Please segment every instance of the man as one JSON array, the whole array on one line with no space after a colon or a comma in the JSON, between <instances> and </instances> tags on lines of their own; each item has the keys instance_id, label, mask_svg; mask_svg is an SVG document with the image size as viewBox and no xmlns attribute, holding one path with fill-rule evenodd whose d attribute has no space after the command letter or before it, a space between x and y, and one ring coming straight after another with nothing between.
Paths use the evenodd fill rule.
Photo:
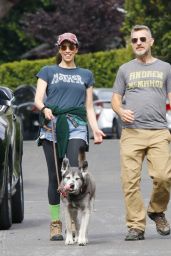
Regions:
<instances>
[{"instance_id":1,"label":"man","mask_svg":"<svg viewBox=\"0 0 171 256\"><path fill-rule=\"evenodd\" d=\"M169 144L170 144L171 136L167 128L166 117L166 97L168 97L171 105L171 65L156 58L151 55L151 48L154 42L149 27L142 25L135 25L131 32L131 45L136 58L125 64L119 68L113 88L114 92L112 99L112 106L114 111L118 113L123 123L123 128L121 138L121 172L122 184L124 195L126 211L126 220L128 231L125 241L143 240L146 222L146 212L140 191L141 171L142 163L146 155L148 168L148 172L153 181L153 188L151 197L147 211L148 216L155 222L157 231L161 235L165 236L170 234L170 227L164 213L167 208L170 196L171 178L171 160ZM125 97L125 104L121 105L123 96Z\"/></svg>"}]
</instances>

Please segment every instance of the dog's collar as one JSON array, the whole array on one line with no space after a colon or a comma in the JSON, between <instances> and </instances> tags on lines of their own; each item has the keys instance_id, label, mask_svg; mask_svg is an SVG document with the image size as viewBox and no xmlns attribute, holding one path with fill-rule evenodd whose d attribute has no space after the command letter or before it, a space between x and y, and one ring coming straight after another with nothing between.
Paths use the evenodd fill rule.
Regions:
<instances>
[{"instance_id":1,"label":"dog's collar","mask_svg":"<svg viewBox=\"0 0 171 256\"><path fill-rule=\"evenodd\" d=\"M73 198L78 197L80 198L78 200L82 198L82 196L86 190L87 186L83 186L85 187L81 188L80 193L77 195L71 194L70 195L68 191L60 190L58 190L61 196L65 198L67 198L69 195L70 198L75 197ZM88 191L87 193L89 193Z\"/></svg>"},{"instance_id":2,"label":"dog's collar","mask_svg":"<svg viewBox=\"0 0 171 256\"><path fill-rule=\"evenodd\" d=\"M76 195L68 193L70 192L63 189L63 188L59 186L58 191L59 192L61 197L65 198L69 197L69 198L72 202L73 198L75 202L75 198L77 200L81 200L83 198L87 188L87 185L83 183L83 185L80 190L80 193ZM87 193L90 193L88 190ZM75 208L74 205L73 207Z\"/></svg>"}]
</instances>

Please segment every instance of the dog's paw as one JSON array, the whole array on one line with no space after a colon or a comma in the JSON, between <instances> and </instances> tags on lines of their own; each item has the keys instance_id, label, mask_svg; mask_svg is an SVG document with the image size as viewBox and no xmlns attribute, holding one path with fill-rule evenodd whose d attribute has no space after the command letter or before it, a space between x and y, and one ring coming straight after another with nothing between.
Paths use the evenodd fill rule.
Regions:
<instances>
[{"instance_id":1,"label":"dog's paw","mask_svg":"<svg viewBox=\"0 0 171 256\"><path fill-rule=\"evenodd\" d=\"M79 242L78 241L78 236L76 235L75 234L74 238L73 238L75 243Z\"/></svg>"},{"instance_id":2,"label":"dog's paw","mask_svg":"<svg viewBox=\"0 0 171 256\"><path fill-rule=\"evenodd\" d=\"M88 243L88 239L86 238L78 238L78 241L77 242L79 246L84 246Z\"/></svg>"},{"instance_id":3,"label":"dog's paw","mask_svg":"<svg viewBox=\"0 0 171 256\"><path fill-rule=\"evenodd\" d=\"M75 243L75 241L74 241L72 236L67 236L65 241L65 245L71 245Z\"/></svg>"}]
</instances>

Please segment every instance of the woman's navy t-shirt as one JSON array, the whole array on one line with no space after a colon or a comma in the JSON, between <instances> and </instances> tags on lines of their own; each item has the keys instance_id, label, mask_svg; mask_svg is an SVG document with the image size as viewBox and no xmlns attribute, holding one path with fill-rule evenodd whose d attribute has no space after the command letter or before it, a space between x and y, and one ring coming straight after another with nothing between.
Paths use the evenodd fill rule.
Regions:
<instances>
[{"instance_id":1,"label":"woman's navy t-shirt","mask_svg":"<svg viewBox=\"0 0 171 256\"><path fill-rule=\"evenodd\" d=\"M69 69L60 67L57 65L48 65L50 66L45 66L40 70L36 76L47 82L47 88L46 92L47 96L44 103L48 105L57 106L60 108L77 107L83 106L85 105L86 95L86 89L93 85L94 84L94 80L92 72L90 70L78 67Z\"/></svg>"}]
</instances>

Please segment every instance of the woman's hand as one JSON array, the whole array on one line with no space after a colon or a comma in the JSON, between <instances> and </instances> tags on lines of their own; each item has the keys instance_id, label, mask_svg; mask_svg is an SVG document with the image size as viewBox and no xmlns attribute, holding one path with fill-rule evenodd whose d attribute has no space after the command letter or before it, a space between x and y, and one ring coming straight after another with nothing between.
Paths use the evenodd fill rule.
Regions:
<instances>
[{"instance_id":1,"label":"woman's hand","mask_svg":"<svg viewBox=\"0 0 171 256\"><path fill-rule=\"evenodd\" d=\"M45 119L50 120L54 119L54 117L52 113L52 110L46 107L47 108L44 108L43 112L45 116Z\"/></svg>"},{"instance_id":2,"label":"woman's hand","mask_svg":"<svg viewBox=\"0 0 171 256\"><path fill-rule=\"evenodd\" d=\"M103 131L99 129L97 129L93 131L94 139L94 144L99 144L103 142L103 137L107 136L103 133Z\"/></svg>"}]
</instances>

